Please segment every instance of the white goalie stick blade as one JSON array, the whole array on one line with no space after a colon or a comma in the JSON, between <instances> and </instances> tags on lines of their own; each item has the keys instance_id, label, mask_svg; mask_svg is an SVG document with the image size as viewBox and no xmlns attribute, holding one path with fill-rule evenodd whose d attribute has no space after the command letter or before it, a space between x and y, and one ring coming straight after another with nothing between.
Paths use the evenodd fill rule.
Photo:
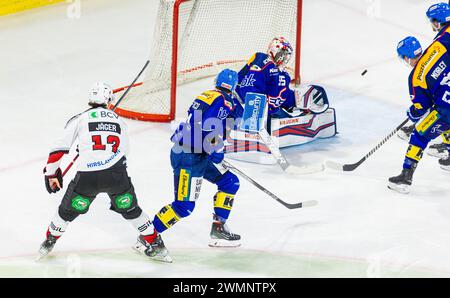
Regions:
<instances>
[{"instance_id":1,"label":"white goalie stick blade","mask_svg":"<svg viewBox=\"0 0 450 298\"><path fill-rule=\"evenodd\" d=\"M303 175L321 172L324 170L324 166L322 164L310 165L299 166L291 165L286 159L278 147L275 143L273 139L265 129L262 129L259 134L263 142L270 148L271 154L277 162L277 163L283 171L289 174L298 175Z\"/></svg>"},{"instance_id":2,"label":"white goalie stick blade","mask_svg":"<svg viewBox=\"0 0 450 298\"><path fill-rule=\"evenodd\" d=\"M326 161L325 163L325 167L331 169L338 171L344 171L344 169L343 164L332 161Z\"/></svg>"},{"instance_id":3,"label":"white goalie stick blade","mask_svg":"<svg viewBox=\"0 0 450 298\"><path fill-rule=\"evenodd\" d=\"M303 175L316 173L324 171L325 167L323 164L313 164L311 165L297 166L291 165L285 169L285 172L294 175Z\"/></svg>"},{"instance_id":4,"label":"white goalie stick blade","mask_svg":"<svg viewBox=\"0 0 450 298\"><path fill-rule=\"evenodd\" d=\"M318 205L318 201L314 200L310 200L302 202L302 207L304 208L313 207Z\"/></svg>"}]
</instances>

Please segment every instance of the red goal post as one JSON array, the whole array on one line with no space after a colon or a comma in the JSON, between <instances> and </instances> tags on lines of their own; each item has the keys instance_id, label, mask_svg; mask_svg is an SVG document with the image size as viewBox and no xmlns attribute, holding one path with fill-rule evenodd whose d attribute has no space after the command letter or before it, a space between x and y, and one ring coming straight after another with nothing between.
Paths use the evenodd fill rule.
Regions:
<instances>
[{"instance_id":1,"label":"red goal post","mask_svg":"<svg viewBox=\"0 0 450 298\"><path fill-rule=\"evenodd\" d=\"M276 36L285 36L295 48L295 53L287 68L296 84L300 84L300 66L303 0L159 0L160 2L155 28L149 66L144 80L136 85L115 111L121 116L143 121L169 122L175 119L177 100L177 89L180 85L215 75L222 69L227 67L238 71L255 51L265 52L271 39ZM115 89L117 99L127 87Z\"/></svg>"}]
</instances>

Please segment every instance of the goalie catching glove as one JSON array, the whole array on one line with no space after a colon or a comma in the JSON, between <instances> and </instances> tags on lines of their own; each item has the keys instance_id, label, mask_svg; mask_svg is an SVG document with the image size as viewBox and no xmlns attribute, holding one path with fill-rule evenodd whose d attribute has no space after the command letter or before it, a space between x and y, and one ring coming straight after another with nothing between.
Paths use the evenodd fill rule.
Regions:
<instances>
[{"instance_id":1,"label":"goalie catching glove","mask_svg":"<svg viewBox=\"0 0 450 298\"><path fill-rule=\"evenodd\" d=\"M300 89L295 89L296 105L297 108L306 112L316 114L320 114L325 112L329 107L329 103L327 95L325 90L323 87L315 85L311 85Z\"/></svg>"}]
</instances>

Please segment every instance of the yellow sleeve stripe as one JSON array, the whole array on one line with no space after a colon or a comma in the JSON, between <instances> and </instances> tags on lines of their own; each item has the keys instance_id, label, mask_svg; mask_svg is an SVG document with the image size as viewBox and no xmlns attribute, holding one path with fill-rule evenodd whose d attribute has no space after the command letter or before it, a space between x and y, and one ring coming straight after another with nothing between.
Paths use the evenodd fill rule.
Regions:
<instances>
[{"instance_id":1,"label":"yellow sleeve stripe","mask_svg":"<svg viewBox=\"0 0 450 298\"><path fill-rule=\"evenodd\" d=\"M420 87L424 89L428 88L426 81L426 77L430 71L436 63L447 51L444 45L442 45L439 41L435 41L431 45L420 59L415 69L413 76L413 87Z\"/></svg>"},{"instance_id":2,"label":"yellow sleeve stripe","mask_svg":"<svg viewBox=\"0 0 450 298\"><path fill-rule=\"evenodd\" d=\"M204 102L209 105L213 105L212 104L214 101L216 99L221 96L222 96L219 92L215 91L206 91L197 97L197 99Z\"/></svg>"},{"instance_id":3,"label":"yellow sleeve stripe","mask_svg":"<svg viewBox=\"0 0 450 298\"><path fill-rule=\"evenodd\" d=\"M423 106L419 103L414 103L414 107L417 109L423 109Z\"/></svg>"},{"instance_id":4,"label":"yellow sleeve stripe","mask_svg":"<svg viewBox=\"0 0 450 298\"><path fill-rule=\"evenodd\" d=\"M48 5L65 1L63 0L0 0L0 16L11 14L30 9Z\"/></svg>"},{"instance_id":5,"label":"yellow sleeve stripe","mask_svg":"<svg viewBox=\"0 0 450 298\"><path fill-rule=\"evenodd\" d=\"M249 60L248 59L247 65L250 66L256 58L256 53L254 53Z\"/></svg>"}]
</instances>

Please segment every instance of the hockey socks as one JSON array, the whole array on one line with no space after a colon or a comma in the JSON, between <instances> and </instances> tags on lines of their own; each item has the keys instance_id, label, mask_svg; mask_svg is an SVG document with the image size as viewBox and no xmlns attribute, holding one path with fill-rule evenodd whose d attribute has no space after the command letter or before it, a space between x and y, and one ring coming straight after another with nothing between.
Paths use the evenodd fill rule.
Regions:
<instances>
[{"instance_id":1,"label":"hockey socks","mask_svg":"<svg viewBox=\"0 0 450 298\"><path fill-rule=\"evenodd\" d=\"M148 243L153 243L157 236L157 233L148 215L143 212L142 212L140 216L137 218L128 220L132 225L132 226L136 228L142 236Z\"/></svg>"},{"instance_id":2,"label":"hockey socks","mask_svg":"<svg viewBox=\"0 0 450 298\"><path fill-rule=\"evenodd\" d=\"M49 226L47 232L46 238L48 239L51 234L54 238L59 239L63 234L66 230L69 223L70 222L66 221L60 217L58 213L56 213Z\"/></svg>"}]
</instances>

